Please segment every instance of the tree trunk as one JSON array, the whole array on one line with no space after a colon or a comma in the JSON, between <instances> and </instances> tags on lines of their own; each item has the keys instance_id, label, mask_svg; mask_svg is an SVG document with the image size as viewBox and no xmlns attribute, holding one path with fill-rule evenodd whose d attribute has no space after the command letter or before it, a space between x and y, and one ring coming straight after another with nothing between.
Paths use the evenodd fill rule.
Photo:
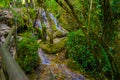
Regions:
<instances>
[{"instance_id":1,"label":"tree trunk","mask_svg":"<svg viewBox=\"0 0 120 80\"><path fill-rule=\"evenodd\" d=\"M2 67L0 70L0 80L6 80Z\"/></svg>"},{"instance_id":2,"label":"tree trunk","mask_svg":"<svg viewBox=\"0 0 120 80\"><path fill-rule=\"evenodd\" d=\"M104 49L107 54L110 61L110 65L112 70L111 73L112 71L112 80L119 80L120 78L120 71L118 66L115 60L113 55L112 54L109 50L108 45L106 45L106 44L103 40L99 38L97 34L94 32L93 33L94 35L96 40L99 42Z\"/></svg>"},{"instance_id":3,"label":"tree trunk","mask_svg":"<svg viewBox=\"0 0 120 80\"><path fill-rule=\"evenodd\" d=\"M104 11L103 16L104 19L102 20L104 20L103 25L103 30L102 37L103 41L104 41L109 45L112 39L113 31L114 33L114 28L112 24L112 20L111 13L110 4L109 0L104 0L103 4L102 2L103 13Z\"/></svg>"},{"instance_id":4,"label":"tree trunk","mask_svg":"<svg viewBox=\"0 0 120 80\"><path fill-rule=\"evenodd\" d=\"M9 42L13 33L14 33L15 29L15 27L13 27L11 31L9 33L4 43L1 47L0 49L1 53L2 60L3 62L4 68L7 72L8 74L9 80L30 80L28 78L23 71L12 57L7 49Z\"/></svg>"}]
</instances>

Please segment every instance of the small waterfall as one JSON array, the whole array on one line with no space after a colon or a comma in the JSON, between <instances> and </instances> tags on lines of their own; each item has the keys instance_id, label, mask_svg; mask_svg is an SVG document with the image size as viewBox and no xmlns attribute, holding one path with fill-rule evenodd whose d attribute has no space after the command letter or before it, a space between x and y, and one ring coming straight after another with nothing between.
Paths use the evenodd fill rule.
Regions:
<instances>
[{"instance_id":1,"label":"small waterfall","mask_svg":"<svg viewBox=\"0 0 120 80\"><path fill-rule=\"evenodd\" d=\"M35 26L40 27L38 28L42 29L42 27L40 19L37 19L36 22Z\"/></svg>"},{"instance_id":2,"label":"small waterfall","mask_svg":"<svg viewBox=\"0 0 120 80\"><path fill-rule=\"evenodd\" d=\"M67 33L67 32L63 27L62 28L60 24L55 17L54 17L52 13L49 13L49 14L55 25L57 30L63 33Z\"/></svg>"},{"instance_id":3,"label":"small waterfall","mask_svg":"<svg viewBox=\"0 0 120 80\"><path fill-rule=\"evenodd\" d=\"M45 10L41 10L43 11L41 13L42 19L46 27L50 27L49 26L48 18L47 18Z\"/></svg>"},{"instance_id":4,"label":"small waterfall","mask_svg":"<svg viewBox=\"0 0 120 80\"><path fill-rule=\"evenodd\" d=\"M41 60L42 64L50 65L50 61L45 55L45 54L42 49L38 49L38 54Z\"/></svg>"},{"instance_id":5,"label":"small waterfall","mask_svg":"<svg viewBox=\"0 0 120 80\"><path fill-rule=\"evenodd\" d=\"M54 24L55 24L57 29L60 30L59 27L60 27L56 19L53 15L54 14L50 13L49 14L51 18L54 22Z\"/></svg>"},{"instance_id":6,"label":"small waterfall","mask_svg":"<svg viewBox=\"0 0 120 80\"><path fill-rule=\"evenodd\" d=\"M48 12L50 13L48 13L50 17L51 18L55 25L57 30L63 33L67 33L67 31L63 28L61 26L57 20L52 13ZM48 28L49 28L49 24L50 26L48 19L46 15L46 11L43 9L40 10L40 11L43 22L44 25ZM40 24L42 24L40 19L37 19L36 22L36 26L39 26L37 27L42 28L42 25Z\"/></svg>"}]
</instances>

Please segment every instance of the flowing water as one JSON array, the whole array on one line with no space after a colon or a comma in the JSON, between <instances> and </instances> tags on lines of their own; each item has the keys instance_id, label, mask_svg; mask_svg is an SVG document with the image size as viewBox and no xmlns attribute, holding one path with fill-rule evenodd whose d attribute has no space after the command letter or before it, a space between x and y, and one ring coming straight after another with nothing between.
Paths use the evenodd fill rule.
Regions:
<instances>
[{"instance_id":1,"label":"flowing water","mask_svg":"<svg viewBox=\"0 0 120 80\"><path fill-rule=\"evenodd\" d=\"M43 49L38 49L38 54L41 60L41 63L46 65L50 65L50 60L47 58L42 50Z\"/></svg>"},{"instance_id":2,"label":"flowing water","mask_svg":"<svg viewBox=\"0 0 120 80\"><path fill-rule=\"evenodd\" d=\"M42 49L38 49L38 54L41 60L41 66L43 65L45 66L41 67L41 70L40 70L42 75L41 76L40 80L51 80L49 79L56 80L85 80L84 76L83 76L79 73L74 72L72 71L68 68L67 67L66 62L63 58L63 55L58 56L54 55L51 55L45 54L43 50Z\"/></svg>"},{"instance_id":3,"label":"flowing water","mask_svg":"<svg viewBox=\"0 0 120 80\"><path fill-rule=\"evenodd\" d=\"M40 10L39 12L41 13L42 21L39 19L36 20L36 26L39 26L39 28L43 28L42 27L41 23L42 24L41 22L43 21L43 24L48 28L49 28L49 24L50 26L48 19L46 15L47 15L45 10L41 9ZM58 21L54 16L53 14L49 12L50 13L48 13L51 19L54 23L57 30L65 34L68 33L63 27L61 27L60 23Z\"/></svg>"}]
</instances>

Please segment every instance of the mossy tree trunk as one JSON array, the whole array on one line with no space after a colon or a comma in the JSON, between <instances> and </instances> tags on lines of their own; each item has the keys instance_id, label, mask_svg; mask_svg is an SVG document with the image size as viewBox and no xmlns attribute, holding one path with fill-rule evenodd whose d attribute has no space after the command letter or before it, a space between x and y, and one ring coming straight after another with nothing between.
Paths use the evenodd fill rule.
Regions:
<instances>
[{"instance_id":1,"label":"mossy tree trunk","mask_svg":"<svg viewBox=\"0 0 120 80\"><path fill-rule=\"evenodd\" d=\"M2 68L0 68L0 80L6 80L4 73Z\"/></svg>"},{"instance_id":2,"label":"mossy tree trunk","mask_svg":"<svg viewBox=\"0 0 120 80\"><path fill-rule=\"evenodd\" d=\"M104 49L107 55L108 55L108 59L110 60L110 64L112 71L111 70L112 74L112 80L119 80L120 78L119 74L120 76L120 70L117 63L116 62L113 55L112 54L109 50L108 45L100 38L98 36L94 31L93 33L94 35L96 40L100 43L98 44L102 44L101 45Z\"/></svg>"},{"instance_id":3,"label":"mossy tree trunk","mask_svg":"<svg viewBox=\"0 0 120 80\"><path fill-rule=\"evenodd\" d=\"M11 31L9 33L3 45L2 45L0 49L1 53L1 55L4 67L3 65L3 67L7 72L9 79L10 80L30 80L28 78L23 71L12 57L8 50L7 49L9 42L13 33L14 33L15 29L15 27L13 27Z\"/></svg>"},{"instance_id":4,"label":"mossy tree trunk","mask_svg":"<svg viewBox=\"0 0 120 80\"><path fill-rule=\"evenodd\" d=\"M111 12L110 1L108 0L105 0L101 1L101 2L103 14L103 30L102 37L103 41L107 43L109 45L111 43L114 30L114 26L112 24L112 17Z\"/></svg>"}]
</instances>

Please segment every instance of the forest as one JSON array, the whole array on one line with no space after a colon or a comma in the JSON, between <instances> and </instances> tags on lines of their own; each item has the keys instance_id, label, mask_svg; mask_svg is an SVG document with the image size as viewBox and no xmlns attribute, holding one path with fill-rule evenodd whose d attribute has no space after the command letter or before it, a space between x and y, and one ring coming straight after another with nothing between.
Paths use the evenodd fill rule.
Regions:
<instances>
[{"instance_id":1,"label":"forest","mask_svg":"<svg viewBox=\"0 0 120 80\"><path fill-rule=\"evenodd\" d=\"M120 0L0 0L0 80L120 80Z\"/></svg>"}]
</instances>

